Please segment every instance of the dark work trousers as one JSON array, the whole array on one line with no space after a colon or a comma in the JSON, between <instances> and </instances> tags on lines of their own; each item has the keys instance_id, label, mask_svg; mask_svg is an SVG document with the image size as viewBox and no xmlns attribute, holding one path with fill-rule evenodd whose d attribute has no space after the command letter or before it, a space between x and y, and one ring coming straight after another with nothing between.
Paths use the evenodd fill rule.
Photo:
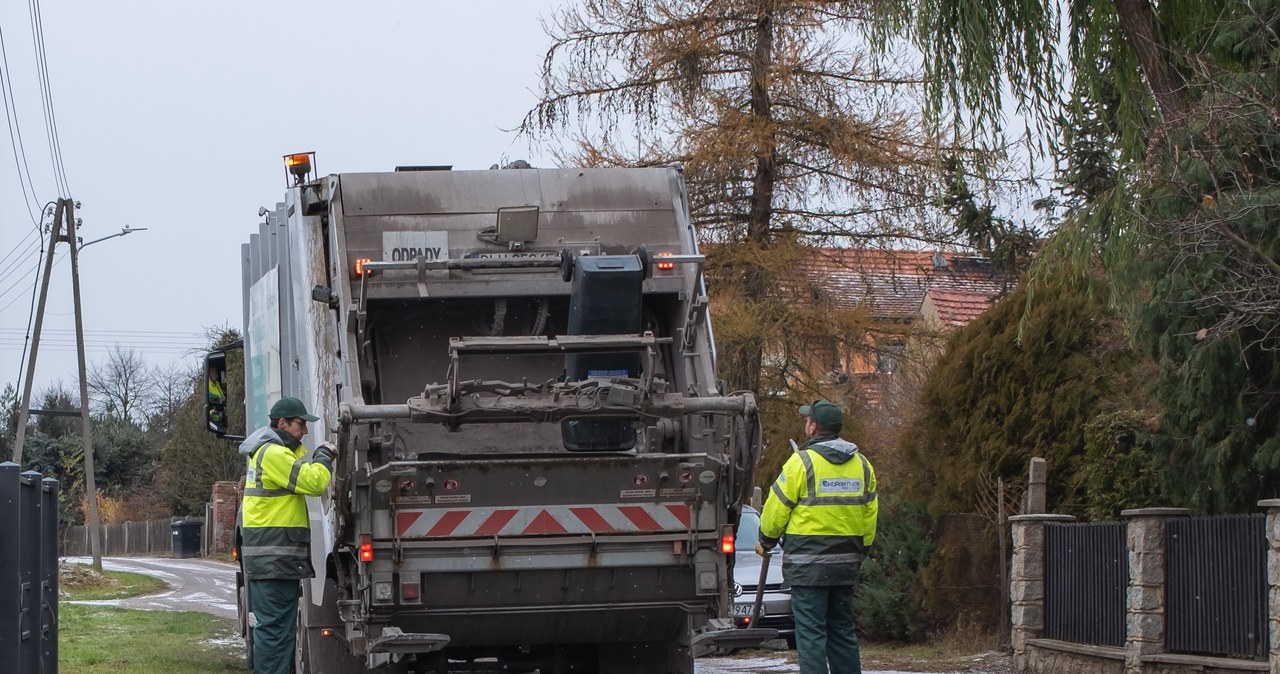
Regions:
<instances>
[{"instance_id":1,"label":"dark work trousers","mask_svg":"<svg viewBox=\"0 0 1280 674\"><path fill-rule=\"evenodd\" d=\"M254 674L291 674L293 670L298 607L300 591L300 580L251 579L248 581L251 609L257 621L253 631Z\"/></svg>"},{"instance_id":2,"label":"dark work trousers","mask_svg":"<svg viewBox=\"0 0 1280 674\"><path fill-rule=\"evenodd\" d=\"M796 639L801 674L861 674L860 651L854 627L854 586L792 586L791 602L796 628Z\"/></svg>"}]
</instances>

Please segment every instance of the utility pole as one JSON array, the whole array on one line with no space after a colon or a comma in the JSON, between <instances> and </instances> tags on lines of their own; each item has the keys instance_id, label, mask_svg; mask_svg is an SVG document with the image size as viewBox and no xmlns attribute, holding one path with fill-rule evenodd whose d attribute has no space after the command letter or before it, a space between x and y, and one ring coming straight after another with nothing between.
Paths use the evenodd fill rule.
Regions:
<instances>
[{"instance_id":1,"label":"utility pole","mask_svg":"<svg viewBox=\"0 0 1280 674\"><path fill-rule=\"evenodd\" d=\"M75 209L74 202L66 200L64 211L66 217L67 233L67 240L70 247L75 327L76 332L82 432L86 487L88 493L87 504L87 520L90 536L90 545L94 568L98 571L102 572L102 560L100 534L100 523L98 509L95 470L90 423L85 350L78 269L78 243L75 230Z\"/></svg>"},{"instance_id":2,"label":"utility pole","mask_svg":"<svg viewBox=\"0 0 1280 674\"><path fill-rule=\"evenodd\" d=\"M35 368L52 269L56 244L59 239L65 201L60 199L57 203L56 212L52 224L35 322L31 348L28 360L23 388L22 402L19 411L14 445L12 455L13 462L21 466L25 435L29 412Z\"/></svg>"},{"instance_id":3,"label":"utility pole","mask_svg":"<svg viewBox=\"0 0 1280 674\"><path fill-rule=\"evenodd\" d=\"M75 323L80 390L80 411L86 483L88 493L86 518L89 531L93 566L98 572L102 570L101 542L92 438L90 425L85 353L78 270L78 245L75 229L75 202L70 199L58 199L52 225L34 328L31 350L27 366L13 452L13 461L21 466L26 427L30 411L30 402L36 361L57 242L65 241L70 245ZM65 237L61 233L64 219L67 233Z\"/></svg>"}]
</instances>

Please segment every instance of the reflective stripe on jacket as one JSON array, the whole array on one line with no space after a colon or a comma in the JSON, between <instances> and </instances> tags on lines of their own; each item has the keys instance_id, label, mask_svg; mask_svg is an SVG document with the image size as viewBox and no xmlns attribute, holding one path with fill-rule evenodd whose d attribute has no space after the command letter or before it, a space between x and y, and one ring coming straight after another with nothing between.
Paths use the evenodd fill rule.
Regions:
<instances>
[{"instance_id":1,"label":"reflective stripe on jacket","mask_svg":"<svg viewBox=\"0 0 1280 674\"><path fill-rule=\"evenodd\" d=\"M323 494L333 474L326 454L308 462L304 458L306 450L300 445L294 450L269 439L248 454L248 466L241 510L241 554L246 575L251 578L266 579L297 579L313 577L315 573L310 560L310 530L305 497Z\"/></svg>"},{"instance_id":2,"label":"reflective stripe on jacket","mask_svg":"<svg viewBox=\"0 0 1280 674\"><path fill-rule=\"evenodd\" d=\"M784 577L793 585L852 585L857 583L861 560L874 541L878 511L876 478L872 466L853 444L838 438L814 438L789 458L771 489L761 515L761 540L767 547L782 538Z\"/></svg>"}]
</instances>

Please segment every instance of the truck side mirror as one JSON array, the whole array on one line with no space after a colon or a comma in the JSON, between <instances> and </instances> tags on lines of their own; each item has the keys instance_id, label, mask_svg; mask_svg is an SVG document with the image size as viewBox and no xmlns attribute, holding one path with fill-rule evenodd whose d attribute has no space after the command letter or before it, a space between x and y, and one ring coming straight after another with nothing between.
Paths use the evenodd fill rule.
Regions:
<instances>
[{"instance_id":1,"label":"truck side mirror","mask_svg":"<svg viewBox=\"0 0 1280 674\"><path fill-rule=\"evenodd\" d=\"M225 373L226 369L226 361L225 354L220 352L212 352L205 358L205 389L206 393L205 410L207 429L219 436L225 436L228 429L227 421Z\"/></svg>"},{"instance_id":2,"label":"truck side mirror","mask_svg":"<svg viewBox=\"0 0 1280 674\"><path fill-rule=\"evenodd\" d=\"M231 421L229 410L229 387L228 354L243 350L243 342L236 342L209 352L205 357L204 376L205 414L206 430L226 439L234 441L244 438L230 435Z\"/></svg>"}]
</instances>

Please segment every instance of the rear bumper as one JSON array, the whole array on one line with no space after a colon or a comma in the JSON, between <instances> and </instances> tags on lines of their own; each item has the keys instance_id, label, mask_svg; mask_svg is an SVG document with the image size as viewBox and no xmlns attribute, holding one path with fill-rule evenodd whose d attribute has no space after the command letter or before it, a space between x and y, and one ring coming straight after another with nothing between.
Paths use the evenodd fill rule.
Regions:
<instances>
[{"instance_id":1,"label":"rear bumper","mask_svg":"<svg viewBox=\"0 0 1280 674\"><path fill-rule=\"evenodd\" d=\"M460 648L552 645L557 644L646 642L688 643L690 626L704 623L709 617L709 606L702 602L638 602L626 604L588 604L531 606L519 605L401 610L374 616L375 621L394 625L405 632L448 635L448 648Z\"/></svg>"}]
</instances>

